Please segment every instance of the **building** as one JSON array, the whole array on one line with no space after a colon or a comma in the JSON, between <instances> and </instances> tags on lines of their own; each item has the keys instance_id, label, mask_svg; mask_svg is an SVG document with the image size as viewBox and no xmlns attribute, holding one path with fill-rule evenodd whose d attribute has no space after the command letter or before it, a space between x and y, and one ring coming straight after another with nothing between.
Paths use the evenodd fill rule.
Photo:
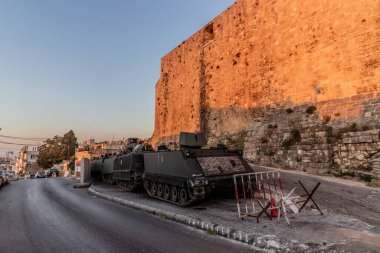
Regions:
<instances>
[{"instance_id":1,"label":"building","mask_svg":"<svg viewBox=\"0 0 380 253\"><path fill-rule=\"evenodd\" d=\"M37 163L38 154L39 154L37 145L28 145L30 146L25 146L20 150L19 155L16 162L16 169L18 173L20 170L24 170L30 172L30 171L34 171L39 169L39 167Z\"/></svg>"},{"instance_id":2,"label":"building","mask_svg":"<svg viewBox=\"0 0 380 253\"><path fill-rule=\"evenodd\" d=\"M86 158L90 159L97 158L108 153L110 154L119 152L121 148L125 145L125 141L124 140L112 141L105 141L97 143L94 139L90 139L80 143L75 155L76 159Z\"/></svg>"}]
</instances>

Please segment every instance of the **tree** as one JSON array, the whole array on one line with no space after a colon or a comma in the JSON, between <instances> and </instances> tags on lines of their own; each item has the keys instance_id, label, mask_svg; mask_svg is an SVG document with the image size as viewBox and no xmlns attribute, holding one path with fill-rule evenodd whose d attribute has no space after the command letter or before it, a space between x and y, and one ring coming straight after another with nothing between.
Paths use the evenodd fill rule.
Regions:
<instances>
[{"instance_id":1,"label":"tree","mask_svg":"<svg viewBox=\"0 0 380 253\"><path fill-rule=\"evenodd\" d=\"M67 146L67 160L74 155L75 155L75 150L78 146L77 139L73 131L71 130L65 134L64 135L62 139L62 143Z\"/></svg>"},{"instance_id":2,"label":"tree","mask_svg":"<svg viewBox=\"0 0 380 253\"><path fill-rule=\"evenodd\" d=\"M60 163L64 160L69 160L75 153L75 149L77 146L77 139L74 133L71 129L69 132L65 133L63 137L56 135L51 139L47 139L42 146L39 147L39 154L37 159L38 165L46 169L47 168L52 168L53 164Z\"/></svg>"}]
</instances>

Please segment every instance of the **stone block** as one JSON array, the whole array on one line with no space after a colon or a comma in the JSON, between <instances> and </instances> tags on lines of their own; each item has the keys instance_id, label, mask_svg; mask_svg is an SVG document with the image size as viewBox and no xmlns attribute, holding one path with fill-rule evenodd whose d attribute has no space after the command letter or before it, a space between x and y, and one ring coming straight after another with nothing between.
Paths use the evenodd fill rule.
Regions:
<instances>
[{"instance_id":1,"label":"stone block","mask_svg":"<svg viewBox=\"0 0 380 253\"><path fill-rule=\"evenodd\" d=\"M364 154L363 153L359 153L357 154L352 158L359 161L363 161L367 159L366 158Z\"/></svg>"},{"instance_id":2,"label":"stone block","mask_svg":"<svg viewBox=\"0 0 380 253\"><path fill-rule=\"evenodd\" d=\"M362 136L358 137L358 142L365 143L371 143L373 140L371 136L365 135L366 136Z\"/></svg>"},{"instance_id":3,"label":"stone block","mask_svg":"<svg viewBox=\"0 0 380 253\"><path fill-rule=\"evenodd\" d=\"M346 144L353 143L352 140L352 138L350 137L345 137L347 138L343 138L342 143Z\"/></svg>"},{"instance_id":4,"label":"stone block","mask_svg":"<svg viewBox=\"0 0 380 253\"><path fill-rule=\"evenodd\" d=\"M316 134L316 137L326 137L327 133L325 131L322 131L314 133Z\"/></svg>"},{"instance_id":5,"label":"stone block","mask_svg":"<svg viewBox=\"0 0 380 253\"><path fill-rule=\"evenodd\" d=\"M378 142L380 139L380 134L376 134L378 135L373 135L371 136L373 141L374 142Z\"/></svg>"}]
</instances>

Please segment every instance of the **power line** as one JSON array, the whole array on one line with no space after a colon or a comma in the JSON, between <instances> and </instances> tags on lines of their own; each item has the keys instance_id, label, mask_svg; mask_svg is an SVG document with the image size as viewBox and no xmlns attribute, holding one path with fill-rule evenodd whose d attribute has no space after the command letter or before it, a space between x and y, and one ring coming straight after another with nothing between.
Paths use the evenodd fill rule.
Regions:
<instances>
[{"instance_id":1,"label":"power line","mask_svg":"<svg viewBox=\"0 0 380 253\"><path fill-rule=\"evenodd\" d=\"M7 150L8 151L20 149L18 147L16 148L17 147L12 148L14 147L11 147L7 146L9 147L4 146L0 146L0 150Z\"/></svg>"},{"instance_id":2,"label":"power line","mask_svg":"<svg viewBox=\"0 0 380 253\"><path fill-rule=\"evenodd\" d=\"M36 146L36 144L30 144L20 143L16 143L8 142L0 141L1 144L13 145L28 146Z\"/></svg>"},{"instance_id":3,"label":"power line","mask_svg":"<svg viewBox=\"0 0 380 253\"><path fill-rule=\"evenodd\" d=\"M0 137L11 139L27 140L43 141L47 139L48 138L44 138L30 137L18 137L14 136L0 135Z\"/></svg>"}]
</instances>

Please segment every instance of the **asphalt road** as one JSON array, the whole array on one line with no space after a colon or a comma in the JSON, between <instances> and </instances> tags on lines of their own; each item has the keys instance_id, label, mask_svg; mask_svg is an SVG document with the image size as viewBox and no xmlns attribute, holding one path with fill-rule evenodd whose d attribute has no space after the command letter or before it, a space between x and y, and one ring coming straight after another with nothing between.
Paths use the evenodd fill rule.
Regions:
<instances>
[{"instance_id":1,"label":"asphalt road","mask_svg":"<svg viewBox=\"0 0 380 253\"><path fill-rule=\"evenodd\" d=\"M163 220L141 212L110 202L90 196L85 189L76 189L72 188L73 181L61 178L52 178L48 179L38 179L12 182L9 186L0 189L0 252L55 252L170 252L255 252L252 248L189 228L180 224Z\"/></svg>"}]
</instances>

